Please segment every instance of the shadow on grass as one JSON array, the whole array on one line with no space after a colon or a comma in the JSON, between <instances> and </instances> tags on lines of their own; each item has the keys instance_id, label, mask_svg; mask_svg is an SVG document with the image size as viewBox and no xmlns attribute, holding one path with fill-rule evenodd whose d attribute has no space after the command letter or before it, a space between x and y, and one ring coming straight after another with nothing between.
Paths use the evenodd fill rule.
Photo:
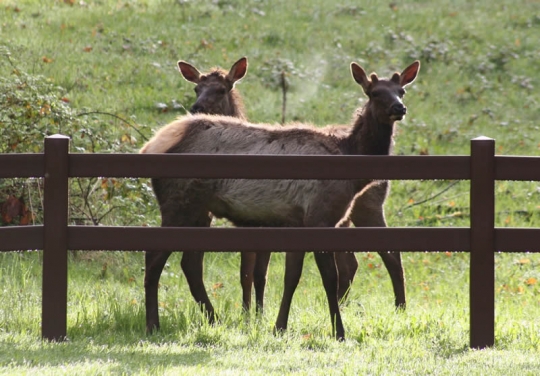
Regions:
<instances>
[{"instance_id":1,"label":"shadow on grass","mask_svg":"<svg viewBox=\"0 0 540 376\"><path fill-rule=\"evenodd\" d=\"M133 306L114 306L76 319L67 327L68 340L58 343L40 340L40 329L30 331L16 330L0 333L0 367L16 368L21 367L60 367L107 368L108 372L121 373L147 369L178 367L203 366L210 361L210 348L223 342L224 332L220 326L212 327L205 320L197 305L182 312L175 311L164 314L162 318L162 330L149 336L145 332L145 317L143 311Z\"/></svg>"},{"instance_id":2,"label":"shadow on grass","mask_svg":"<svg viewBox=\"0 0 540 376\"><path fill-rule=\"evenodd\" d=\"M31 349L4 344L0 344L0 366L19 367L73 367L78 365L90 367L95 363L101 366L109 364L108 371L113 372L117 371L121 372L141 370L151 368L178 366L186 367L203 365L209 362L211 358L210 353L203 348L182 345L174 346L168 345L166 350L159 350L160 344L146 341L141 341L135 346L116 337L118 344L110 346L99 340L86 339L79 341L60 343L50 343L42 342L41 346L33 345Z\"/></svg>"}]
</instances>

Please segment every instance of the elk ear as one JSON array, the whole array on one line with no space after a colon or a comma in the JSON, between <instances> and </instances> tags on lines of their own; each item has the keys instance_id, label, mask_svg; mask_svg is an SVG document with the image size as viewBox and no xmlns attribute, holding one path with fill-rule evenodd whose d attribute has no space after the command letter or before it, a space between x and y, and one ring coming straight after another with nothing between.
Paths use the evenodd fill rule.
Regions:
<instances>
[{"instance_id":1,"label":"elk ear","mask_svg":"<svg viewBox=\"0 0 540 376\"><path fill-rule=\"evenodd\" d=\"M246 57L243 57L240 59L235 63L234 63L229 72L227 75L227 77L233 84L237 81L243 78L247 72L248 63Z\"/></svg>"},{"instance_id":2,"label":"elk ear","mask_svg":"<svg viewBox=\"0 0 540 376\"><path fill-rule=\"evenodd\" d=\"M351 72L354 79L363 89L366 94L368 93L371 83L362 67L356 63L352 62L354 63L351 63Z\"/></svg>"},{"instance_id":3,"label":"elk ear","mask_svg":"<svg viewBox=\"0 0 540 376\"><path fill-rule=\"evenodd\" d=\"M199 81L201 73L194 67L188 63L187 63L183 61L178 61L177 65L178 65L179 70L185 79L190 82L197 84L199 83Z\"/></svg>"},{"instance_id":4,"label":"elk ear","mask_svg":"<svg viewBox=\"0 0 540 376\"><path fill-rule=\"evenodd\" d=\"M399 82L402 87L404 87L414 81L419 71L420 67L420 63L418 60L414 62L403 71L400 76L400 82Z\"/></svg>"}]
</instances>

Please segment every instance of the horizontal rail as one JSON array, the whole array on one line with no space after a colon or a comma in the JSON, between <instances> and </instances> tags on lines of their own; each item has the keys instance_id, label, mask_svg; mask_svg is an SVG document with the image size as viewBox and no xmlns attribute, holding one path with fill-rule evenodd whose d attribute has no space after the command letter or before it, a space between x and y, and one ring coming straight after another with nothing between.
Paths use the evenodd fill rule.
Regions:
<instances>
[{"instance_id":1,"label":"horizontal rail","mask_svg":"<svg viewBox=\"0 0 540 376\"><path fill-rule=\"evenodd\" d=\"M180 251L185 250L230 252L260 249L267 251L351 251L357 252L376 251L443 251L468 252L470 247L469 228L293 228L186 228L79 226L68 226L69 249L80 250L163 250ZM540 252L540 229L530 228L495 228L495 249L500 252ZM29 226L0 227L0 252L20 250L43 250L44 227L40 226ZM172 242L174 247L168 246Z\"/></svg>"},{"instance_id":2,"label":"horizontal rail","mask_svg":"<svg viewBox=\"0 0 540 376\"><path fill-rule=\"evenodd\" d=\"M495 156L495 179L498 180L534 181L540 181L540 158L536 157L510 156Z\"/></svg>"},{"instance_id":3,"label":"horizontal rail","mask_svg":"<svg viewBox=\"0 0 540 376\"><path fill-rule=\"evenodd\" d=\"M70 177L189 177L202 178L218 176L222 178L269 178L327 179L367 178L396 180L407 179L468 179L470 175L469 156L317 156L205 155L155 154L144 155L136 154L70 154ZM495 180L540 181L540 158L520 156L495 156ZM0 178L44 177L44 156L41 152L34 154L0 154ZM306 168L306 163L319 165L319 171L312 173L301 171ZM294 174L279 172L282 166L293 166ZM166 174L156 172L156 163L167 168ZM414 171L406 172L402 167L403 162ZM426 168L433 171L423 172ZM178 165L182 166L179 172Z\"/></svg>"},{"instance_id":4,"label":"horizontal rail","mask_svg":"<svg viewBox=\"0 0 540 376\"><path fill-rule=\"evenodd\" d=\"M0 227L0 251L27 250L43 249L44 226L40 225L38 226L24 226Z\"/></svg>"},{"instance_id":5,"label":"horizontal rail","mask_svg":"<svg viewBox=\"0 0 540 376\"><path fill-rule=\"evenodd\" d=\"M540 252L540 229L534 228L495 228L495 249L499 252Z\"/></svg>"},{"instance_id":6,"label":"horizontal rail","mask_svg":"<svg viewBox=\"0 0 540 376\"><path fill-rule=\"evenodd\" d=\"M444 251L449 250L464 251L469 249L469 228L393 228L389 229L383 228L188 228L114 227L68 226L68 248L80 250L98 249L103 250L155 250L211 251L228 252L261 250L266 251L367 251Z\"/></svg>"},{"instance_id":7,"label":"horizontal rail","mask_svg":"<svg viewBox=\"0 0 540 376\"><path fill-rule=\"evenodd\" d=\"M400 180L405 179L466 179L470 177L469 156L317 156L205 155L155 154L151 155L129 154L70 154L70 177L188 177L203 178L218 176L222 178L264 178L333 179L366 178ZM540 181L540 158L519 156L495 156L496 180ZM40 153L34 154L0 154L0 178L44 177L44 155ZM314 173L301 171L312 163L320 169ZM167 168L166 174L156 172L156 163ZM292 166L293 173L280 172L281 166ZM403 171L402 162L411 167L411 171ZM182 166L180 172L178 166Z\"/></svg>"},{"instance_id":8,"label":"horizontal rail","mask_svg":"<svg viewBox=\"0 0 540 376\"><path fill-rule=\"evenodd\" d=\"M0 178L17 178L40 177L44 177L44 154L0 154Z\"/></svg>"},{"instance_id":9,"label":"horizontal rail","mask_svg":"<svg viewBox=\"0 0 540 376\"><path fill-rule=\"evenodd\" d=\"M470 156L342 156L290 155L245 155L161 154L69 154L69 177L108 177L221 178L284 179L358 179L362 178L403 180L430 179L470 179Z\"/></svg>"}]
</instances>

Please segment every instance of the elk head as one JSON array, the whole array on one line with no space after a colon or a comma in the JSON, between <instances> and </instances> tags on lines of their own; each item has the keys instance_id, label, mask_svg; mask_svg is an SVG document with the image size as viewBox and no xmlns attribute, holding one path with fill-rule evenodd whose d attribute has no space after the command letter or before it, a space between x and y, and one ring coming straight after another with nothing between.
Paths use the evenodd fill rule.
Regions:
<instances>
[{"instance_id":1,"label":"elk head","mask_svg":"<svg viewBox=\"0 0 540 376\"><path fill-rule=\"evenodd\" d=\"M183 61L178 61L178 67L181 73L186 80L195 84L196 100L190 110L191 113L196 113L215 114L231 116L237 116L238 112L232 93L235 83L244 77L247 71L247 58L243 57L234 63L228 72L221 69L214 69L210 73L204 74L200 73L195 67Z\"/></svg>"},{"instance_id":2,"label":"elk head","mask_svg":"<svg viewBox=\"0 0 540 376\"><path fill-rule=\"evenodd\" d=\"M402 119L408 110L402 102L405 92L404 87L408 85L414 81L418 73L420 66L420 62L416 61L399 73L395 72L389 80L378 78L377 74L373 73L368 77L362 67L356 63L351 63L351 71L354 79L363 89L364 93L368 96L369 100L367 107L369 107L372 113L379 122L385 123L397 121Z\"/></svg>"}]
</instances>

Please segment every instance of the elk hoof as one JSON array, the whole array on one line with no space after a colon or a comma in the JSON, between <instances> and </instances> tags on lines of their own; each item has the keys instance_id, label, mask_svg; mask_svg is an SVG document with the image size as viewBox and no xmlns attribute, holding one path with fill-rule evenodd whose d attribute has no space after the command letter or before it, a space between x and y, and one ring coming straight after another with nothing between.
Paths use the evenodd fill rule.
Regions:
<instances>
[{"instance_id":1,"label":"elk hoof","mask_svg":"<svg viewBox=\"0 0 540 376\"><path fill-rule=\"evenodd\" d=\"M273 331L274 336L278 336L283 335L286 331L286 327L282 327L275 325Z\"/></svg>"},{"instance_id":2,"label":"elk hoof","mask_svg":"<svg viewBox=\"0 0 540 376\"><path fill-rule=\"evenodd\" d=\"M400 303L396 302L396 312L402 312L406 310L406 303L404 302Z\"/></svg>"},{"instance_id":3,"label":"elk hoof","mask_svg":"<svg viewBox=\"0 0 540 376\"><path fill-rule=\"evenodd\" d=\"M146 328L146 334L149 335L155 334L160 328L159 324L148 324Z\"/></svg>"}]
</instances>

